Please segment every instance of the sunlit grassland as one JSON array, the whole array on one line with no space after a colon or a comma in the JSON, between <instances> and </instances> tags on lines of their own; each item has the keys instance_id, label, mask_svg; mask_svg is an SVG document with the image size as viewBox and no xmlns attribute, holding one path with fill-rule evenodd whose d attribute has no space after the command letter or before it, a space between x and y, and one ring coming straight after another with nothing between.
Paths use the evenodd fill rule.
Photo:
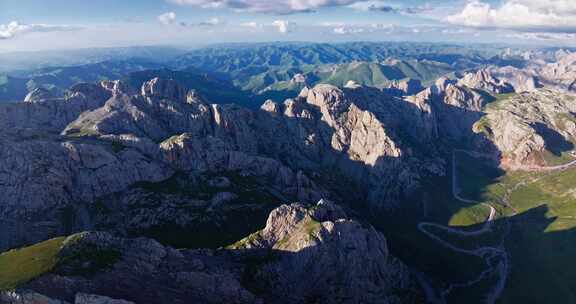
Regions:
<instances>
[{"instance_id":1,"label":"sunlit grassland","mask_svg":"<svg viewBox=\"0 0 576 304\"><path fill-rule=\"evenodd\" d=\"M488 202L497 209L501 220L508 219L511 229L505 236L505 247L510 256L511 272L500 303L576 303L576 268L572 267L576 254L576 192L576 167L561 171L537 172L507 172L497 177L492 176L485 170L479 168L480 159L469 159L458 163L459 168L458 173L461 180L462 196L472 196L480 202ZM464 206L451 218L450 223L464 223L478 213L478 205Z\"/></svg>"},{"instance_id":2,"label":"sunlit grassland","mask_svg":"<svg viewBox=\"0 0 576 304\"><path fill-rule=\"evenodd\" d=\"M64 237L53 239L28 247L13 250L0 254L0 291L13 289L22 284L38 276L51 270L58 262L57 256L65 239Z\"/></svg>"}]
</instances>

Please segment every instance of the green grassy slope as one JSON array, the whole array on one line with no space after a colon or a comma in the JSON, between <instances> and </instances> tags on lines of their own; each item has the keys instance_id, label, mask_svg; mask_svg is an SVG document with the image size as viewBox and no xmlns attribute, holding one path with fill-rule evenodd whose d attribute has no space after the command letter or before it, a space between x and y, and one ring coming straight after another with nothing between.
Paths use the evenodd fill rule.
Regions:
<instances>
[{"instance_id":1,"label":"green grassy slope","mask_svg":"<svg viewBox=\"0 0 576 304\"><path fill-rule=\"evenodd\" d=\"M32 279L53 269L58 261L57 256L65 239L64 237L52 239L32 246L19 249L13 250L0 254L0 291L14 289L19 285L27 282Z\"/></svg>"},{"instance_id":2,"label":"green grassy slope","mask_svg":"<svg viewBox=\"0 0 576 304\"><path fill-rule=\"evenodd\" d=\"M576 255L576 182L576 167L564 171L546 172L510 172L496 178L489 175L481 176L484 171L472 170L462 175L466 180L466 192L477 195L483 201L497 201L510 207L500 206L501 218L506 218L511 225L504 243L512 262L511 271L501 303L576 303L576 268L571 266ZM477 212L474 206L462 208L459 213L470 217ZM469 160L466 164L472 164Z\"/></svg>"},{"instance_id":3,"label":"green grassy slope","mask_svg":"<svg viewBox=\"0 0 576 304\"><path fill-rule=\"evenodd\" d=\"M68 237L60 237L52 239L30 246L8 251L0 254L0 291L6 291L13 290L30 281L46 273L63 271L69 275L89 277L102 270L110 267L116 263L121 257L121 253L113 248L101 248L89 243L79 244L81 245L76 247L85 235L84 233L78 233Z\"/></svg>"}]
</instances>

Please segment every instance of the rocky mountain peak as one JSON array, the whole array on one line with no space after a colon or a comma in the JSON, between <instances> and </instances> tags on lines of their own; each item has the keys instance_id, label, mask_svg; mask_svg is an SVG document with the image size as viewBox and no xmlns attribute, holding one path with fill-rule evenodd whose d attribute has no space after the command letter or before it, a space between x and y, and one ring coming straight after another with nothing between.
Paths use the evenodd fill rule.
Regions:
<instances>
[{"instance_id":1,"label":"rocky mountain peak","mask_svg":"<svg viewBox=\"0 0 576 304\"><path fill-rule=\"evenodd\" d=\"M144 83L141 89L141 94L146 97L152 97L162 99L166 99L176 101L180 101L184 102L187 100L188 92L182 87L173 79L165 79L157 77L153 79Z\"/></svg>"},{"instance_id":2,"label":"rocky mountain peak","mask_svg":"<svg viewBox=\"0 0 576 304\"><path fill-rule=\"evenodd\" d=\"M105 80L100 82L101 86L110 91L115 95L123 94L132 95L136 94L137 92L131 87L126 83L124 81L118 80L110 81L112 80Z\"/></svg>"},{"instance_id":3,"label":"rocky mountain peak","mask_svg":"<svg viewBox=\"0 0 576 304\"><path fill-rule=\"evenodd\" d=\"M189 90L186 96L186 102L189 104L201 104L205 105L208 104L208 101L195 90Z\"/></svg>"},{"instance_id":4,"label":"rocky mountain peak","mask_svg":"<svg viewBox=\"0 0 576 304\"><path fill-rule=\"evenodd\" d=\"M488 69L482 69L474 73L466 73L458 82L459 86L460 85L466 86L470 88L479 89L485 90L496 94L513 93L514 89L510 84L502 80L495 78Z\"/></svg>"},{"instance_id":5,"label":"rocky mountain peak","mask_svg":"<svg viewBox=\"0 0 576 304\"><path fill-rule=\"evenodd\" d=\"M350 220L342 209L329 201L322 200L310 208L298 203L277 207L270 215L264 229L239 242L234 245L245 250L266 249L281 253L278 260L261 268L257 276L258 281L268 282L273 294L281 294L279 303L303 303L308 294L318 294L320 303L390 303L403 302L393 290L397 288L406 290L411 284L407 268L390 255L384 236L371 227L367 227L354 220Z\"/></svg>"},{"instance_id":6,"label":"rocky mountain peak","mask_svg":"<svg viewBox=\"0 0 576 304\"><path fill-rule=\"evenodd\" d=\"M54 97L51 91L44 88L37 88L32 91L25 96L24 102L31 103L41 102L45 100L54 98Z\"/></svg>"},{"instance_id":7,"label":"rocky mountain peak","mask_svg":"<svg viewBox=\"0 0 576 304\"><path fill-rule=\"evenodd\" d=\"M394 95L404 96L413 95L421 92L424 88L422 85L421 81L414 79L403 79L405 80L395 81L391 82L386 91Z\"/></svg>"},{"instance_id":8,"label":"rocky mountain peak","mask_svg":"<svg viewBox=\"0 0 576 304\"><path fill-rule=\"evenodd\" d=\"M435 81L435 87L440 91L445 91L448 86L449 85L453 85L457 83L457 81L449 78L447 77L442 77Z\"/></svg>"},{"instance_id":9,"label":"rocky mountain peak","mask_svg":"<svg viewBox=\"0 0 576 304\"><path fill-rule=\"evenodd\" d=\"M291 83L298 84L307 84L307 78L304 74L298 73L291 78Z\"/></svg>"},{"instance_id":10,"label":"rocky mountain peak","mask_svg":"<svg viewBox=\"0 0 576 304\"><path fill-rule=\"evenodd\" d=\"M558 54L558 61L556 62L545 65L541 70L539 74L540 78L546 83L563 91L576 92L576 52L565 52L562 54Z\"/></svg>"},{"instance_id":11,"label":"rocky mountain peak","mask_svg":"<svg viewBox=\"0 0 576 304\"><path fill-rule=\"evenodd\" d=\"M280 104L277 103L272 100L269 99L264 102L260 108L262 110L273 114L277 114L281 112L282 110Z\"/></svg>"},{"instance_id":12,"label":"rocky mountain peak","mask_svg":"<svg viewBox=\"0 0 576 304\"><path fill-rule=\"evenodd\" d=\"M360 88L361 86L361 85L357 83L357 82L353 80L349 80L345 85L344 88L353 89Z\"/></svg>"},{"instance_id":13,"label":"rocky mountain peak","mask_svg":"<svg viewBox=\"0 0 576 304\"><path fill-rule=\"evenodd\" d=\"M29 282L10 296L9 300L28 294L39 301L26 303L72 303L133 303L307 303L308 299L314 298L320 303L414 303L421 291L406 266L390 254L384 236L369 225L348 218L343 210L335 204L321 199L316 205L309 206L298 203L277 207L270 214L265 228L225 248L220 249L176 250L147 238L127 239L104 232L88 232L75 234L61 241L55 267ZM91 298L95 302L77 302L79 298ZM83 275L91 275L87 281ZM0 302L5 298L0 293Z\"/></svg>"},{"instance_id":14,"label":"rocky mountain peak","mask_svg":"<svg viewBox=\"0 0 576 304\"><path fill-rule=\"evenodd\" d=\"M69 97L80 97L84 98L88 100L107 100L112 96L111 92L99 84L87 83L80 83L73 86L69 89Z\"/></svg>"},{"instance_id":15,"label":"rocky mountain peak","mask_svg":"<svg viewBox=\"0 0 576 304\"><path fill-rule=\"evenodd\" d=\"M529 92L535 90L541 86L539 79L536 77L534 72L528 71L510 66L505 67L497 68L494 67L490 69L490 73L495 76L504 81L511 84L514 88L516 92Z\"/></svg>"},{"instance_id":16,"label":"rocky mountain peak","mask_svg":"<svg viewBox=\"0 0 576 304\"><path fill-rule=\"evenodd\" d=\"M306 98L307 103L317 106L324 111L326 110L331 113L341 112L348 108L349 104L348 100L344 96L344 92L339 88L335 86L327 84L319 84L312 88L313 89L306 90L307 95ZM301 92L301 97L305 91Z\"/></svg>"}]
</instances>

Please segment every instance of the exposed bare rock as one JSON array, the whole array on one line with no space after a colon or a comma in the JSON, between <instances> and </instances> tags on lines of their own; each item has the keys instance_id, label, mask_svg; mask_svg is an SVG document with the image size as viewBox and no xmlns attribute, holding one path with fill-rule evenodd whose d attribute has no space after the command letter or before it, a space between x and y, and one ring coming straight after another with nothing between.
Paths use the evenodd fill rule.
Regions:
<instances>
[{"instance_id":1,"label":"exposed bare rock","mask_svg":"<svg viewBox=\"0 0 576 304\"><path fill-rule=\"evenodd\" d=\"M523 68L505 67L499 68L495 67L489 68L492 74L511 83L514 87L516 92L527 92L543 87L552 89L563 92L576 92L576 53L560 50L555 55L553 60L550 62L543 60L531 60L529 64Z\"/></svg>"},{"instance_id":2,"label":"exposed bare rock","mask_svg":"<svg viewBox=\"0 0 576 304\"><path fill-rule=\"evenodd\" d=\"M424 90L424 88L419 80L411 79L406 79L404 80L391 82L390 84L384 91L390 94L400 96L407 96L414 95Z\"/></svg>"},{"instance_id":3,"label":"exposed bare rock","mask_svg":"<svg viewBox=\"0 0 576 304\"><path fill-rule=\"evenodd\" d=\"M512 93L514 92L514 88L509 84L502 80L495 78L488 69L478 70L476 73L468 73L464 75L464 77L459 80L459 85L466 86L470 88L484 90L495 94Z\"/></svg>"},{"instance_id":4,"label":"exposed bare rock","mask_svg":"<svg viewBox=\"0 0 576 304\"><path fill-rule=\"evenodd\" d=\"M208 102L205 98L200 95L195 90L191 90L187 92L186 101L187 103L192 104L208 104Z\"/></svg>"},{"instance_id":5,"label":"exposed bare rock","mask_svg":"<svg viewBox=\"0 0 576 304\"><path fill-rule=\"evenodd\" d=\"M79 116L82 112L95 109L102 106L110 96L110 92L100 86L94 85L75 85L65 97L44 99L45 94L40 91L35 91L28 97L27 102L2 104L0 107L0 129L4 132L12 130L33 129L38 132L48 132L59 133L68 124Z\"/></svg>"},{"instance_id":6,"label":"exposed bare rock","mask_svg":"<svg viewBox=\"0 0 576 304\"><path fill-rule=\"evenodd\" d=\"M32 103L45 101L46 100L54 98L54 97L50 91L44 88L37 88L32 91L25 96L24 102Z\"/></svg>"},{"instance_id":7,"label":"exposed bare rock","mask_svg":"<svg viewBox=\"0 0 576 304\"><path fill-rule=\"evenodd\" d=\"M533 72L523 69L507 66L509 67L495 68L491 68L490 71L491 74L511 84L516 92L528 92L536 90L542 86L539 81L537 76Z\"/></svg>"},{"instance_id":8,"label":"exposed bare rock","mask_svg":"<svg viewBox=\"0 0 576 304\"><path fill-rule=\"evenodd\" d=\"M355 89L361 87L361 85L357 83L357 82L353 80L349 80L344 86L344 88L353 89Z\"/></svg>"},{"instance_id":9,"label":"exposed bare rock","mask_svg":"<svg viewBox=\"0 0 576 304\"><path fill-rule=\"evenodd\" d=\"M50 129L55 131L54 137L23 141L14 134L5 139L12 145L5 145L0 167L5 167L2 188L4 192L0 212L7 222L3 224L11 237L0 237L3 247L35 241L65 231L60 221L63 212L73 211L73 222L66 230L72 232L103 223L94 218L92 209L104 198L117 200L121 212L138 198L145 202L157 202L162 199L172 203L151 208L141 204L142 212L133 215L134 223L127 224L121 221L107 229L115 229L124 235L142 228L152 228L163 223L180 225L186 221L192 221L198 214L198 209L176 215L179 206L189 199L207 202L213 199L182 195L148 198L146 192L131 191L138 182L158 183L168 180L177 172L213 173L236 172L243 176L266 179L268 188L276 202L287 199L308 202L316 200L327 192L302 171L331 173L327 170L338 170L343 176L341 183L353 182L368 185L356 194L376 208L390 208L417 189L422 178L442 171L442 163L433 144L438 135L437 119L430 104L388 95L379 90L362 87L341 89L326 84L304 89L297 98L288 100L281 104L267 102L261 111L254 112L234 105L209 105L193 92L187 92L171 81L156 78L145 83L139 92L131 92L122 82L103 82L99 85L79 85L72 88L66 99L22 104L35 110L54 105L75 109L64 111L78 118L50 119ZM41 129L42 119L37 117L26 126L26 120L14 122L22 126ZM213 204L212 211L217 212L229 204ZM22 235L34 236L27 239L20 239ZM41 222L46 228L36 229ZM152 226L143 225L147 220ZM174 221L168 220L174 214Z\"/></svg>"},{"instance_id":10,"label":"exposed bare rock","mask_svg":"<svg viewBox=\"0 0 576 304\"><path fill-rule=\"evenodd\" d=\"M300 73L298 73L293 76L291 80L291 83L298 84L307 84L307 80L306 76Z\"/></svg>"},{"instance_id":11,"label":"exposed bare rock","mask_svg":"<svg viewBox=\"0 0 576 304\"><path fill-rule=\"evenodd\" d=\"M68 90L67 95L71 97L82 97L87 100L91 100L98 101L106 100L111 97L110 92L101 85L103 84L80 83L73 86Z\"/></svg>"},{"instance_id":12,"label":"exposed bare rock","mask_svg":"<svg viewBox=\"0 0 576 304\"><path fill-rule=\"evenodd\" d=\"M237 199L238 199L238 195L235 194L230 192L219 192L211 199L210 206L208 209L209 211L213 209L213 208L217 208L224 204L228 203Z\"/></svg>"},{"instance_id":13,"label":"exposed bare rock","mask_svg":"<svg viewBox=\"0 0 576 304\"><path fill-rule=\"evenodd\" d=\"M9 292L0 292L0 303L7 304L69 304L69 302L53 299L41 294L35 292L29 291L13 291Z\"/></svg>"},{"instance_id":14,"label":"exposed bare rock","mask_svg":"<svg viewBox=\"0 0 576 304\"><path fill-rule=\"evenodd\" d=\"M173 173L172 169L162 163L150 159L134 150L127 150L116 153L106 144L83 144L71 142L23 141L0 146L0 171L0 190L3 194L0 200L0 224L5 233L0 234L0 248L4 249L19 245L42 240L63 233L66 224L62 220L61 209L80 201L93 202L100 196L122 190L139 181L159 181L165 179Z\"/></svg>"},{"instance_id":15,"label":"exposed bare rock","mask_svg":"<svg viewBox=\"0 0 576 304\"><path fill-rule=\"evenodd\" d=\"M381 197L378 202L398 200L399 193L406 189L416 187L419 173L400 165L407 146L398 142L400 133L408 133L418 142L431 142L436 135L436 124L427 104L414 104L369 88L362 88L342 90L330 85L319 85L311 89L303 89L298 98L288 100L282 105L269 101L262 106L263 111L257 113L232 105L207 105L201 102L186 103L182 99L185 94L170 84L156 79L142 85L142 95L126 96L116 96L108 101L104 107L85 114L67 127L63 134L71 135L79 133L114 136L125 134L161 141L161 148L164 160L181 169L190 170L202 170L204 166L217 166L228 155L226 151L241 151L245 156L264 155L279 159L290 166L318 170L331 164L336 164L345 170L345 174L361 183L370 174L377 176L376 181L387 175L399 175L391 172L404 171L407 180L400 182L404 185L390 187L393 181L386 179L387 195L374 194L370 197ZM403 125L406 120L414 121L410 129ZM171 95L172 99L161 98L160 95Z\"/></svg>"},{"instance_id":16,"label":"exposed bare rock","mask_svg":"<svg viewBox=\"0 0 576 304\"><path fill-rule=\"evenodd\" d=\"M231 149L224 141L214 137L199 138L186 133L162 143L161 148L164 154L164 160L178 170L189 170L199 172L239 172L243 175L250 176L264 177L269 181L269 185L288 195L294 196L301 201L317 200L322 193L316 185L303 175L301 171L295 172L275 159L252 155Z\"/></svg>"},{"instance_id":17,"label":"exposed bare rock","mask_svg":"<svg viewBox=\"0 0 576 304\"><path fill-rule=\"evenodd\" d=\"M103 107L83 114L63 131L64 135L85 134L92 134L96 135L103 134L131 134L141 137L147 137L157 141L161 141L173 135L189 131L204 135L210 127L209 122L210 110L206 104L187 104L187 94L173 82L166 82L156 79L144 84L142 88L142 95L129 96L125 94L117 95L107 101ZM166 99L171 97L175 99Z\"/></svg>"},{"instance_id":18,"label":"exposed bare rock","mask_svg":"<svg viewBox=\"0 0 576 304\"><path fill-rule=\"evenodd\" d=\"M175 250L148 239L127 239L115 237L106 233L84 233L72 236L66 240L58 256L58 263L55 269L33 280L21 288L59 300L81 303L173 303L308 303L311 299L323 303L417 303L422 296L406 267L389 253L385 238L370 226L349 219L341 208L328 201L321 200L317 205L307 208L300 204L284 205L274 210L269 216L266 228L225 249L213 250Z\"/></svg>"},{"instance_id":19,"label":"exposed bare rock","mask_svg":"<svg viewBox=\"0 0 576 304\"><path fill-rule=\"evenodd\" d=\"M542 67L538 74L544 83L558 89L566 91L576 92L576 51L571 53L563 53L558 55L557 62L548 64Z\"/></svg>"},{"instance_id":20,"label":"exposed bare rock","mask_svg":"<svg viewBox=\"0 0 576 304\"><path fill-rule=\"evenodd\" d=\"M66 300L72 302L75 298L78 304L78 294L93 294L100 295L99 300L107 300L101 296L124 300L110 303L171 303L257 303L256 297L241 285L243 265L237 263L228 258L215 256L213 252L208 250L190 251L179 251L161 245L151 239L125 239L117 238L105 233L85 233L69 237L59 255L60 262L55 270L27 284L26 289L33 290L54 298Z\"/></svg>"},{"instance_id":21,"label":"exposed bare rock","mask_svg":"<svg viewBox=\"0 0 576 304\"><path fill-rule=\"evenodd\" d=\"M209 185L209 186L217 188L226 188L230 187L231 183L229 179L226 177L225 177L219 176L221 177L216 177L208 181Z\"/></svg>"},{"instance_id":22,"label":"exposed bare rock","mask_svg":"<svg viewBox=\"0 0 576 304\"><path fill-rule=\"evenodd\" d=\"M553 166L551 162L553 158L559 158L563 152L568 152L574 148L573 144L576 139L576 116L576 97L544 89L535 91L521 94L502 100L488 108L487 115L475 124L475 131L484 133L498 148L503 154L502 166L513 169L525 169L535 167Z\"/></svg>"},{"instance_id":23,"label":"exposed bare rock","mask_svg":"<svg viewBox=\"0 0 576 304\"><path fill-rule=\"evenodd\" d=\"M269 262L263 263L254 274L254 278L266 293L265 300L280 303L303 303L311 299L323 303L410 303L418 293L415 289L410 297L394 291L412 289L410 277L406 267L388 253L385 238L371 227L364 227L359 223L347 218L345 213L338 207L327 201L320 201L318 205L309 209L299 204L285 205L278 208L271 213L265 228L261 231L237 243L235 247L247 250L266 249L274 250L276 258Z\"/></svg>"},{"instance_id":24,"label":"exposed bare rock","mask_svg":"<svg viewBox=\"0 0 576 304\"><path fill-rule=\"evenodd\" d=\"M413 96L407 97L407 100L417 105L428 109L429 125L428 129L434 131L437 137L460 142L470 137L472 126L482 115L481 110L489 100L481 91L458 85L455 81L446 78L442 78L437 81L435 85Z\"/></svg>"},{"instance_id":25,"label":"exposed bare rock","mask_svg":"<svg viewBox=\"0 0 576 304\"><path fill-rule=\"evenodd\" d=\"M153 98L163 99L167 99L178 102L183 102L186 98L187 92L183 87L179 86L177 82L173 80L162 79L158 78L155 78L143 84L141 91L141 94L146 97Z\"/></svg>"},{"instance_id":26,"label":"exposed bare rock","mask_svg":"<svg viewBox=\"0 0 576 304\"><path fill-rule=\"evenodd\" d=\"M101 82L101 86L110 91L113 95L117 95L124 94L132 95L136 94L136 91L130 86L124 82L120 80L116 80L112 81L108 80L105 80Z\"/></svg>"},{"instance_id":27,"label":"exposed bare rock","mask_svg":"<svg viewBox=\"0 0 576 304\"><path fill-rule=\"evenodd\" d=\"M119 299L113 299L108 297L97 295L78 293L75 297L75 304L134 304L134 302L127 301Z\"/></svg>"},{"instance_id":28,"label":"exposed bare rock","mask_svg":"<svg viewBox=\"0 0 576 304\"><path fill-rule=\"evenodd\" d=\"M268 100L264 102L260 109L267 112L273 114L271 115L276 115L280 113L281 109L279 104L271 100Z\"/></svg>"},{"instance_id":29,"label":"exposed bare rock","mask_svg":"<svg viewBox=\"0 0 576 304\"><path fill-rule=\"evenodd\" d=\"M416 149L411 149L413 143L425 145L437 136L436 121L429 104L421 104L385 94L379 90L364 87L339 89L329 85L320 85L313 88L302 90L298 98L286 100L283 105L274 105L275 113L283 113L283 115L262 113L256 121L260 136L264 142L261 146L263 152L280 159L291 166L306 167L316 171L335 166L349 178L359 183L372 183L370 188L372 192L367 194L373 206L386 208L392 206L394 201L398 201L401 192L408 193L418 185L418 177L427 174L419 169L420 164L411 164L407 160ZM420 160L425 162L434 159L434 149L422 151ZM402 176L392 181L389 176ZM405 124L406 120L411 122L410 128Z\"/></svg>"},{"instance_id":30,"label":"exposed bare rock","mask_svg":"<svg viewBox=\"0 0 576 304\"><path fill-rule=\"evenodd\" d=\"M452 142L456 145L461 145L465 142L473 142L476 147L484 152L498 156L497 148L482 136L476 135L473 131L473 125L483 116L483 112L487 105L497 99L501 94L514 92L513 86L506 81L495 77L492 70L484 69L473 73L467 73L461 78L456 80L443 77L437 80L433 86L415 95L407 98L416 104L426 104L430 106L435 117L439 137Z\"/></svg>"}]
</instances>

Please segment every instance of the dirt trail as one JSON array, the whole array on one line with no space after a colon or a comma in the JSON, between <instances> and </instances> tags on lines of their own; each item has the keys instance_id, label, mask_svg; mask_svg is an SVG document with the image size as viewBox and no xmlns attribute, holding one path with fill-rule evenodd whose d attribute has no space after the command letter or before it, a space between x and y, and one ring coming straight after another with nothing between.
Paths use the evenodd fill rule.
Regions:
<instances>
[{"instance_id":1,"label":"dirt trail","mask_svg":"<svg viewBox=\"0 0 576 304\"><path fill-rule=\"evenodd\" d=\"M490 293L485 296L486 303L495 303L504 289L508 274L509 268L509 260L508 255L502 246L496 247L485 246L474 249L469 249L461 248L443 239L426 228L432 227L453 233L461 236L468 237L480 235L491 231L493 221L496 215L496 209L487 203L483 203L461 197L458 185L458 179L456 161L456 152L462 152L469 153L466 151L455 150L452 154L452 194L455 199L465 204L481 204L489 208L490 212L483 225L480 229L473 231L468 231L442 225L436 223L422 222L417 225L419 230L445 247L457 252L483 258L486 262L487 268L478 275L475 279L465 282L452 283L444 290L440 294L440 300L436 299L434 303L446 303L445 299L453 289L468 287L478 283L492 274L497 273L499 279ZM500 262L493 264L492 259L498 258Z\"/></svg>"}]
</instances>

